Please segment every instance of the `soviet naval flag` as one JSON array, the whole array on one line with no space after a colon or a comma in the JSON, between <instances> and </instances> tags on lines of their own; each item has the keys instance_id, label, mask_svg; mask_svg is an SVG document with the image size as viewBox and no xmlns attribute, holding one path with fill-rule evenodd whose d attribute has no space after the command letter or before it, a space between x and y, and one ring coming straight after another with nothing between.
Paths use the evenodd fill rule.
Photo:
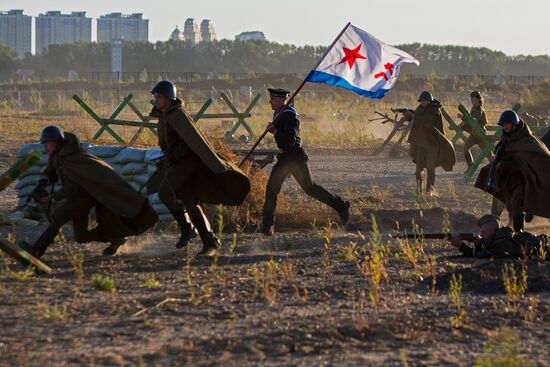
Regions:
<instances>
[{"instance_id":1,"label":"soviet naval flag","mask_svg":"<svg viewBox=\"0 0 550 367\"><path fill-rule=\"evenodd\" d=\"M352 25L348 24L326 52L324 56L306 78L308 82L324 83L348 89L368 98L380 99L391 89L397 80L401 65L405 63L413 63L419 66L419 61L409 54L403 51L382 42L370 34Z\"/></svg>"}]
</instances>

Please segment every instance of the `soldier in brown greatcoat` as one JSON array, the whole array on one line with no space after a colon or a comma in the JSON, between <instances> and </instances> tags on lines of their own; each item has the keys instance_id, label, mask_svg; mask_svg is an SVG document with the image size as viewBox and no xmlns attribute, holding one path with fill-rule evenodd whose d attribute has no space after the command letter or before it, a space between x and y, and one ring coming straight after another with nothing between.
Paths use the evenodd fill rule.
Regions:
<instances>
[{"instance_id":1,"label":"soldier in brown greatcoat","mask_svg":"<svg viewBox=\"0 0 550 367\"><path fill-rule=\"evenodd\" d=\"M105 162L93 155L83 151L76 135L68 132L63 133L57 126L49 126L43 129L40 139L49 158L43 179L51 184L61 181L62 189L42 199L44 203L54 201L63 203L49 215L50 225L32 246L22 241L19 246L37 258L41 257L57 235L62 226L69 221L73 222L75 240L80 243L96 241L101 242L109 242L110 246L103 250L103 255L113 255L125 241L125 237L140 234L153 226L159 218L147 199L138 193L126 182ZM98 224L94 229L88 230L89 212L94 207Z\"/></svg>"},{"instance_id":2,"label":"soldier in brown greatcoat","mask_svg":"<svg viewBox=\"0 0 550 367\"><path fill-rule=\"evenodd\" d=\"M211 256L219 245L219 241L212 231L200 205L202 203L232 205L241 205L250 190L250 183L246 175L232 163L217 154L205 138L196 127L194 121L183 108L181 100L176 97L176 88L171 81L161 81L150 91L154 95L155 105L150 115L159 119L158 126L159 145L164 154L163 167L158 175L162 179L158 187L159 198L168 208L181 228L181 236L176 246L184 247L194 235L194 225L203 243L203 248L199 254ZM189 214L191 223L187 220L184 210ZM156 190L147 187L150 193Z\"/></svg>"},{"instance_id":3,"label":"soldier in brown greatcoat","mask_svg":"<svg viewBox=\"0 0 550 367\"><path fill-rule=\"evenodd\" d=\"M453 167L456 162L455 151L451 142L445 137L442 120L441 107L441 103L433 98L432 93L425 91L420 94L418 101L421 103L414 112L407 113L407 118L412 121L412 125L409 136L409 141L410 145L409 154L416 165L415 175L416 175L418 193L422 193L423 181L422 175L425 168L427 172L426 194L431 195L435 182L435 171L436 167L441 167L447 171L452 171Z\"/></svg>"}]
</instances>

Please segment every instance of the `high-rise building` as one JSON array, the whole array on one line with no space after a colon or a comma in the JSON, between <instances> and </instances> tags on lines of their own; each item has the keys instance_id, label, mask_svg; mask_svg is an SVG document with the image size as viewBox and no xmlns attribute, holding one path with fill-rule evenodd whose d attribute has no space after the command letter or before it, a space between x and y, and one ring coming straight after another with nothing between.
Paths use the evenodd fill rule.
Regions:
<instances>
[{"instance_id":1,"label":"high-rise building","mask_svg":"<svg viewBox=\"0 0 550 367\"><path fill-rule=\"evenodd\" d=\"M201 37L201 41L204 42L211 42L216 40L216 33L214 27L214 25L212 21L207 19L204 19L201 23L200 27Z\"/></svg>"},{"instance_id":2,"label":"high-rise building","mask_svg":"<svg viewBox=\"0 0 550 367\"><path fill-rule=\"evenodd\" d=\"M184 38L186 42L190 42L193 45L200 43L201 39L201 35L199 31L199 28L197 24L194 19L195 18L187 18L185 22L184 29Z\"/></svg>"},{"instance_id":3,"label":"high-rise building","mask_svg":"<svg viewBox=\"0 0 550 367\"><path fill-rule=\"evenodd\" d=\"M243 32L238 35L235 36L235 39L239 41L260 40L266 40L266 38L263 32L259 31L246 31L248 32Z\"/></svg>"},{"instance_id":4,"label":"high-rise building","mask_svg":"<svg viewBox=\"0 0 550 367\"><path fill-rule=\"evenodd\" d=\"M32 27L31 23L32 17L23 14L23 10L12 10L0 12L0 43L4 43L14 50L18 58L22 58L25 54L31 52L32 42Z\"/></svg>"},{"instance_id":5,"label":"high-rise building","mask_svg":"<svg viewBox=\"0 0 550 367\"><path fill-rule=\"evenodd\" d=\"M97 19L97 42L110 42L114 39L120 39L132 41L137 41L148 42L148 31L149 19L143 19L141 13L136 13L128 15L120 13L110 13L112 14L103 15Z\"/></svg>"},{"instance_id":6,"label":"high-rise building","mask_svg":"<svg viewBox=\"0 0 550 367\"><path fill-rule=\"evenodd\" d=\"M40 14L35 19L35 45L37 54L42 52L48 48L51 44L67 44L79 42L91 42L92 19L86 17L86 12L73 12L70 14L63 14L59 11L49 11L44 14Z\"/></svg>"}]
</instances>

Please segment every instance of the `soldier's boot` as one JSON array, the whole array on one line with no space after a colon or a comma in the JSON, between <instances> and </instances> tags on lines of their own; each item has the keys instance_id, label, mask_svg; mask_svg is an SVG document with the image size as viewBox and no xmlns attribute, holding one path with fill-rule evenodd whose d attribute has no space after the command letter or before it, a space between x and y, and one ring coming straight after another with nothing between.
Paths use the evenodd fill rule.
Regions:
<instances>
[{"instance_id":1,"label":"soldier's boot","mask_svg":"<svg viewBox=\"0 0 550 367\"><path fill-rule=\"evenodd\" d=\"M221 243L218 238L214 235L215 234L211 231L204 235L201 235L201 239L203 243L203 247L201 251L196 255L199 257L209 257L215 255L216 252L219 247L221 247Z\"/></svg>"},{"instance_id":2,"label":"soldier's boot","mask_svg":"<svg viewBox=\"0 0 550 367\"><path fill-rule=\"evenodd\" d=\"M103 256L111 256L115 255L120 247L126 243L126 239L125 238L121 238L119 239L111 240L109 246L105 248L102 252Z\"/></svg>"},{"instance_id":3,"label":"soldier's boot","mask_svg":"<svg viewBox=\"0 0 550 367\"><path fill-rule=\"evenodd\" d=\"M422 195L423 183L422 174L416 174L416 183L417 185L416 190L416 194L418 195Z\"/></svg>"},{"instance_id":4,"label":"soldier's boot","mask_svg":"<svg viewBox=\"0 0 550 367\"><path fill-rule=\"evenodd\" d=\"M428 169L426 188L426 194L432 196L430 195L435 195L434 189L435 181L435 171L429 170Z\"/></svg>"},{"instance_id":5,"label":"soldier's boot","mask_svg":"<svg viewBox=\"0 0 550 367\"><path fill-rule=\"evenodd\" d=\"M268 236L272 236L274 233L274 215L268 215L264 214L261 227L261 231L263 235Z\"/></svg>"},{"instance_id":6,"label":"soldier's boot","mask_svg":"<svg viewBox=\"0 0 550 367\"><path fill-rule=\"evenodd\" d=\"M472 166L473 164L473 158L470 152L465 152L464 156L467 164L468 168Z\"/></svg>"},{"instance_id":7,"label":"soldier's boot","mask_svg":"<svg viewBox=\"0 0 550 367\"><path fill-rule=\"evenodd\" d=\"M345 201L342 209L339 211L340 223L341 226L345 226L348 223L350 215L350 203L349 201Z\"/></svg>"},{"instance_id":8,"label":"soldier's boot","mask_svg":"<svg viewBox=\"0 0 550 367\"><path fill-rule=\"evenodd\" d=\"M189 241L197 236L197 232L190 220L189 215L185 212L181 206L173 215L177 222L180 229L181 234L179 239L176 243L176 248L182 248L188 245Z\"/></svg>"},{"instance_id":9,"label":"soldier's boot","mask_svg":"<svg viewBox=\"0 0 550 367\"><path fill-rule=\"evenodd\" d=\"M524 214L522 214L513 217L513 226L514 232L523 232L524 226Z\"/></svg>"},{"instance_id":10,"label":"soldier's boot","mask_svg":"<svg viewBox=\"0 0 550 367\"><path fill-rule=\"evenodd\" d=\"M534 219L534 215L531 213L525 213L525 222L530 223Z\"/></svg>"},{"instance_id":11,"label":"soldier's boot","mask_svg":"<svg viewBox=\"0 0 550 367\"><path fill-rule=\"evenodd\" d=\"M43 255L50 244L52 244L60 229L54 227L50 225L41 235L33 245L31 245L25 241L22 241L18 244L20 248L24 250L30 254L34 257L39 259Z\"/></svg>"}]
</instances>

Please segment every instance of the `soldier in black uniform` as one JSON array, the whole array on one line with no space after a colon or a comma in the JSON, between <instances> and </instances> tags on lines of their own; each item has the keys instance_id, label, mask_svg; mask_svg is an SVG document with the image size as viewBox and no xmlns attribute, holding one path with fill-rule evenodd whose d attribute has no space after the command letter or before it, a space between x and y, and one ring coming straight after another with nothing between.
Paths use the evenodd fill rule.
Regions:
<instances>
[{"instance_id":1,"label":"soldier in black uniform","mask_svg":"<svg viewBox=\"0 0 550 367\"><path fill-rule=\"evenodd\" d=\"M273 168L267 184L265 201L263 213L262 231L263 235L272 235L274 231L274 215L277 203L277 197L286 178L291 174L301 186L305 193L329 206L339 213L341 225L345 225L349 219L349 213L350 203L335 195L313 182L307 165L308 157L301 145L300 132L300 123L296 109L292 106L288 106L283 110L286 99L289 97L290 91L278 88L269 88L271 106L274 111L274 122L267 125L266 130L273 134L280 152L277 156L277 162Z\"/></svg>"}]
</instances>

